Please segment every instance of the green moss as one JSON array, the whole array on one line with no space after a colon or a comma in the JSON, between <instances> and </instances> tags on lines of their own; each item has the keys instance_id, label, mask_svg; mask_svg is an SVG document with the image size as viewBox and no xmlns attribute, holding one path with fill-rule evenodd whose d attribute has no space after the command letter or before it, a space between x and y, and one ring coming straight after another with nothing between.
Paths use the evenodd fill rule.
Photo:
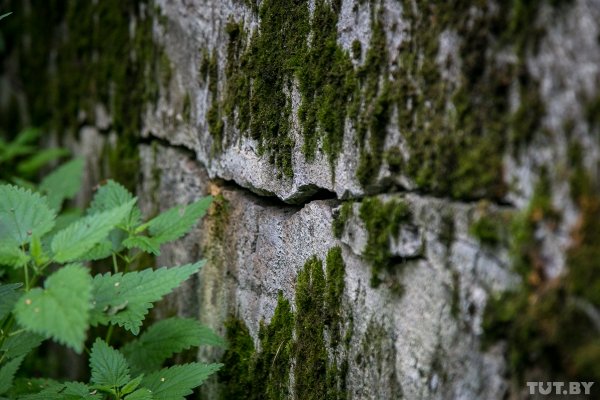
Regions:
<instances>
[{"instance_id":1,"label":"green moss","mask_svg":"<svg viewBox=\"0 0 600 400\"><path fill-rule=\"evenodd\" d=\"M259 334L259 338L261 345L261 351L258 353L254 367L256 374L256 383L258 390L257 395L261 392L265 394L256 398L279 400L289 399L290 394L289 385L292 349L292 337L294 322L294 315L288 300L283 297L280 292L278 299L278 303L273 317L268 325L261 324Z\"/></svg>"},{"instance_id":2,"label":"green moss","mask_svg":"<svg viewBox=\"0 0 600 400\"><path fill-rule=\"evenodd\" d=\"M299 114L304 142L303 151L306 159L313 160L320 140L333 168L342 145L347 106L353 91L353 69L348 55L337 43L337 11L340 7L338 0L331 3L321 0L316 1L312 21L309 17L308 1L299 1L292 4L276 0L262 1L258 10L255 3L246 5L259 13L260 27L248 37L242 24L229 20L225 30L229 37L225 73L227 84L221 100L223 111L209 114L209 126L218 125L222 115L243 134L258 140L260 154L266 156L271 163L277 167L283 177L291 177L293 173L291 154L294 144L290 131L291 113L291 94L295 79L299 82L299 88L302 99Z\"/></svg>"},{"instance_id":3,"label":"green moss","mask_svg":"<svg viewBox=\"0 0 600 400\"><path fill-rule=\"evenodd\" d=\"M219 74L218 63L216 52L209 56L207 52L203 52L203 59L200 68L200 77L202 82L207 82L209 91L211 94L211 103L207 113L207 121L209 128L209 133L213 139L212 150L213 153L221 151L222 147L224 131L224 122L223 122L221 106L219 102L218 89Z\"/></svg>"},{"instance_id":4,"label":"green moss","mask_svg":"<svg viewBox=\"0 0 600 400\"><path fill-rule=\"evenodd\" d=\"M410 221L411 215L407 205L402 201L391 200L384 203L378 197L372 197L363 199L359 212L360 217L364 223L368 234L367 244L364 253L364 258L371 264L372 270L371 285L374 287L378 286L381 280L380 274L385 270L393 266L392 254L390 252L390 239L398 236L401 224Z\"/></svg>"},{"instance_id":5,"label":"green moss","mask_svg":"<svg viewBox=\"0 0 600 400\"><path fill-rule=\"evenodd\" d=\"M242 25L230 20L226 28L229 39L226 71L227 85L222 101L222 109L209 111L209 124L217 136L222 134L224 117L241 132L260 141L260 151L287 177L292 176L291 153L294 146L290 133L291 94L296 80L302 99L299 110L304 155L310 162L319 150L327 154L333 171L342 144L347 116L351 120L357 133L359 150L358 180L368 190L372 190L384 158L394 174L405 173L412 177L422 191L461 199L502 198L507 190L502 178L502 154L508 143L520 146L529 142L539 129L539 122L544 110L535 83L529 82L524 65L499 65L493 62L494 53L508 44L518 49L534 40L515 33L525 15L533 19L540 5L526 6L518 1L501 5L499 9L484 2L454 4L404 1L403 6L404 17L408 24L408 39L403 43L397 61L389 58L383 22L383 8L378 1L370 2L372 36L362 65L354 68L349 56L337 43L336 27L340 2L315 1L313 17L309 17L307 1L300 1L289 7L278 0L262 1L258 10L261 26L248 38ZM447 30L456 31L460 36L461 77L459 82L447 82L441 77L437 60L440 34ZM398 124L409 146L410 159L405 160L398 151L391 150L382 157L389 122L394 108L398 109ZM513 116L509 106L509 86L517 78L521 81L522 105ZM353 58L363 56L359 41L352 44ZM388 68L391 60L399 66L392 74ZM471 7L478 7L478 13L471 12Z\"/></svg>"},{"instance_id":6,"label":"green moss","mask_svg":"<svg viewBox=\"0 0 600 400\"><path fill-rule=\"evenodd\" d=\"M387 134L387 127L392 109L392 101L391 84L387 81L388 69L388 55L384 28L381 20L382 16L372 6L372 34L369 48L366 53L365 62L357 72L357 77L360 87L359 91L360 95L356 96L355 101L362 99L363 103L361 112L354 119L360 151L359 163L356 174L360 183L366 187L375 179L381 166L383 148Z\"/></svg>"},{"instance_id":7,"label":"green moss","mask_svg":"<svg viewBox=\"0 0 600 400\"><path fill-rule=\"evenodd\" d=\"M303 271L299 272L296 291L296 302L297 312L295 329L298 339L295 345L295 351L303 356L296 359L296 364L294 372L295 382L295 392L298 397L304 399L316 399L326 392L326 376L328 355L325 346L324 331L324 306L325 278L321 261L314 257L305 264Z\"/></svg>"},{"instance_id":8,"label":"green moss","mask_svg":"<svg viewBox=\"0 0 600 400\"><path fill-rule=\"evenodd\" d=\"M360 60L362 55L362 45L360 41L358 40L354 40L352 43L352 55L354 59Z\"/></svg>"},{"instance_id":9,"label":"green moss","mask_svg":"<svg viewBox=\"0 0 600 400\"><path fill-rule=\"evenodd\" d=\"M336 238L341 238L347 222L353 215L353 201L346 201L342 203L342 204L337 214L338 215L334 215L332 226L333 232Z\"/></svg>"},{"instance_id":10,"label":"green moss","mask_svg":"<svg viewBox=\"0 0 600 400\"><path fill-rule=\"evenodd\" d=\"M523 284L514 291L507 292L490 300L486 308L483 325L485 330L487 344L502 340L507 340L511 375L516 379L522 380L527 372L533 370L544 373L551 380L582 380L595 381L600 378L597 358L600 353L600 340L592 317L587 310L600 307L600 275L596 261L600 256L600 197L591 183L584 185L587 189L581 193L578 203L581 210L580 222L574 231L572 245L567 254L567 269L564 276L551 280L545 277L543 259L540 255L540 243L536 241L535 230L540 222L551 223L556 219L556 212L552 208L549 199L549 186L544 177L538 187L527 212L520 223L521 228L512 239L517 243L513 249L514 268L523 276Z\"/></svg>"},{"instance_id":11,"label":"green moss","mask_svg":"<svg viewBox=\"0 0 600 400\"><path fill-rule=\"evenodd\" d=\"M502 240L503 237L502 232L503 221L496 215L484 215L477 219L469 228L469 233L483 244L494 246L498 245Z\"/></svg>"},{"instance_id":12,"label":"green moss","mask_svg":"<svg viewBox=\"0 0 600 400\"><path fill-rule=\"evenodd\" d=\"M539 94L538 84L522 83L521 88L521 104L517 111L512 115L511 124L511 140L516 148L525 144L529 144L535 132L539 129L540 119L545 113L545 108Z\"/></svg>"},{"instance_id":13,"label":"green moss","mask_svg":"<svg viewBox=\"0 0 600 400\"><path fill-rule=\"evenodd\" d=\"M223 385L221 399L240 398L253 399L289 399L293 390L297 398L342 400L346 398L347 360L339 348L348 344L340 343L342 323L342 298L344 287L344 264L339 247L330 250L327 257L325 274L322 262L315 257L310 258L298 274L296 292L296 313L292 311L289 301L280 293L274 314L269 324L261 323L259 334L260 347L255 349L247 329L241 321L233 319L227 325L227 335L230 345L223 358L224 367L218 378ZM326 339L326 331L330 340ZM293 372L294 380L290 379Z\"/></svg>"},{"instance_id":14,"label":"green moss","mask_svg":"<svg viewBox=\"0 0 600 400\"><path fill-rule=\"evenodd\" d=\"M585 114L587 120L591 127L596 127L600 126L600 94L593 99L593 100L589 101L586 107Z\"/></svg>"},{"instance_id":15,"label":"green moss","mask_svg":"<svg viewBox=\"0 0 600 400\"><path fill-rule=\"evenodd\" d=\"M568 157L570 169L570 175L569 180L571 197L574 202L579 202L585 194L590 192L592 188L590 186L590 180L588 174L583 165L583 150L580 143L573 141L569 144Z\"/></svg>"},{"instance_id":16,"label":"green moss","mask_svg":"<svg viewBox=\"0 0 600 400\"><path fill-rule=\"evenodd\" d=\"M388 164L389 168L392 173L397 174L401 172L404 165L405 165L405 161L404 156L401 151L398 147L393 147L385 152L384 157L385 162Z\"/></svg>"},{"instance_id":17,"label":"green moss","mask_svg":"<svg viewBox=\"0 0 600 400\"><path fill-rule=\"evenodd\" d=\"M344 262L342 256L342 252L340 247L333 247L328 253L326 259L326 290L324 302L325 311L327 315L327 321L329 325L334 325L338 323L341 317L342 298L345 286L344 280L345 270Z\"/></svg>"},{"instance_id":18,"label":"green moss","mask_svg":"<svg viewBox=\"0 0 600 400\"><path fill-rule=\"evenodd\" d=\"M221 360L223 367L218 373L218 381L222 383L220 397L222 400L244 398L253 399L248 395L253 393L253 389L255 382L251 371L254 361L255 350L253 340L245 324L241 320L231 317L225 324L228 347Z\"/></svg>"},{"instance_id":19,"label":"green moss","mask_svg":"<svg viewBox=\"0 0 600 400\"><path fill-rule=\"evenodd\" d=\"M299 112L304 140L304 146L303 151L308 161L314 159L318 141L322 137L324 153L328 155L332 171L342 146L348 105L354 90L353 69L349 55L337 44L337 10L340 6L338 1L331 4L321 0L315 2L315 8L311 24L312 34L310 47L306 51L303 61L296 73L300 82L300 91L302 95L302 101Z\"/></svg>"}]
</instances>

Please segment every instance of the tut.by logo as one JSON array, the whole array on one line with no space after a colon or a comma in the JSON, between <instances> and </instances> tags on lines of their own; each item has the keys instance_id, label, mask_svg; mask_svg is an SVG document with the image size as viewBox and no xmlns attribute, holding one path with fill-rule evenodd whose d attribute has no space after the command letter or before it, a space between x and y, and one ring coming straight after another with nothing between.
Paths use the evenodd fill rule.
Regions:
<instances>
[{"instance_id":1,"label":"tut.by logo","mask_svg":"<svg viewBox=\"0 0 600 400\"><path fill-rule=\"evenodd\" d=\"M545 395L555 394L560 395L589 395L594 382L527 382L527 387L528 385L530 395L538 394Z\"/></svg>"}]
</instances>

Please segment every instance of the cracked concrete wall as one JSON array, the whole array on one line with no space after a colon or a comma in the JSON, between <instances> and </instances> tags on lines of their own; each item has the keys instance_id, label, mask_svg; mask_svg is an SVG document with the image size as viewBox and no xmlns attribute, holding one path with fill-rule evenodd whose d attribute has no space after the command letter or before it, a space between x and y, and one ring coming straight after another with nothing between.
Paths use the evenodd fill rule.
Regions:
<instances>
[{"instance_id":1,"label":"cracked concrete wall","mask_svg":"<svg viewBox=\"0 0 600 400\"><path fill-rule=\"evenodd\" d=\"M2 122L15 102L21 122L43 123L55 114L47 128L63 132L57 140L88 156L88 186L108 175L137 188L145 214L212 193L216 201L208 217L187 237L163 250L156 264L169 265L207 258L207 266L169 302L180 314L197 317L233 342L229 350L200 349L200 359L224 359L227 371L202 388L204 398L303 398L303 379L315 388L310 398L353 399L492 399L528 397L525 380L598 380L600 299L599 187L598 183L600 111L600 2L593 0L521 2L474 1L451 4L413 0L249 1L156 0L112 5L129 18L109 18L108 8L61 5L65 17L56 16L46 51L34 48L36 32L26 31L24 44L8 46L1 84ZM312 311L302 304L304 291L318 286L309 266L314 256L327 272L332 249L340 248L344 273L335 299L335 316L317 303L316 335L297 321ZM94 32L126 23L127 46L114 54L93 40L70 47L79 31L71 17L89 11ZM23 82L35 67L50 77L39 84L51 91L77 89L79 103L65 111L51 102L45 115L32 105L36 95ZM108 67L109 74L94 76L82 88L66 85L68 65L101 69L97 60L107 56L121 57L127 68ZM308 376L300 369L301 359L321 359L323 376ZM287 300L290 304L292 336L277 323ZM26 65L35 50L44 55L42 65ZM25 1L24 15L35 16L36 7ZM97 87L113 88L104 98ZM127 90L126 105L117 96ZM317 343L307 347L302 335ZM329 274L324 287L334 287ZM282 360L288 367L274 368Z\"/></svg>"}]
</instances>

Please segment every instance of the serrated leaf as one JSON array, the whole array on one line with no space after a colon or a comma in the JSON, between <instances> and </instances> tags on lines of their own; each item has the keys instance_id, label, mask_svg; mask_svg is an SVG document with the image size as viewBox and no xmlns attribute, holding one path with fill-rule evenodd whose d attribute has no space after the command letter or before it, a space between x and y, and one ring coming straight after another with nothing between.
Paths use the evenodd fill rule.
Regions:
<instances>
[{"instance_id":1,"label":"serrated leaf","mask_svg":"<svg viewBox=\"0 0 600 400\"><path fill-rule=\"evenodd\" d=\"M35 394L43 390L54 387L58 387L59 388L63 386L60 382L51 379L43 378L33 378L29 377L25 378L21 377L16 377L13 382L13 386L9 392L12 397L17 396L21 400L23 395Z\"/></svg>"},{"instance_id":2,"label":"serrated leaf","mask_svg":"<svg viewBox=\"0 0 600 400\"><path fill-rule=\"evenodd\" d=\"M131 379L128 366L125 357L118 351L111 347L102 340L98 338L93 345L90 357L91 381L95 385L113 388L118 388L128 383Z\"/></svg>"},{"instance_id":3,"label":"serrated leaf","mask_svg":"<svg viewBox=\"0 0 600 400\"><path fill-rule=\"evenodd\" d=\"M120 393L124 395L129 394L136 390L140 384L143 378L143 374L142 374L130 381L124 386L122 388Z\"/></svg>"},{"instance_id":4,"label":"serrated leaf","mask_svg":"<svg viewBox=\"0 0 600 400\"><path fill-rule=\"evenodd\" d=\"M17 290L23 285L20 283L15 283L13 284L8 284L0 285L0 321L4 319L12 310L14 306L21 294Z\"/></svg>"},{"instance_id":5,"label":"serrated leaf","mask_svg":"<svg viewBox=\"0 0 600 400\"><path fill-rule=\"evenodd\" d=\"M109 232L127 216L131 209L135 201L135 199L123 205L105 212L92 215L85 217L80 220L73 223L66 228L56 233L52 241L51 247L54 254L53 259L58 262L66 262L74 260L81 256L108 236Z\"/></svg>"},{"instance_id":6,"label":"serrated leaf","mask_svg":"<svg viewBox=\"0 0 600 400\"><path fill-rule=\"evenodd\" d=\"M117 253L123 249L123 240L127 237L127 233L120 229L114 228L108 235L107 239L103 240L97 244L82 256L77 259L77 261L91 261L100 260L109 257L114 253Z\"/></svg>"},{"instance_id":7,"label":"serrated leaf","mask_svg":"<svg viewBox=\"0 0 600 400\"><path fill-rule=\"evenodd\" d=\"M55 214L48 206L45 199L38 194L25 189L10 185L0 185L0 243L7 245L12 244L21 245L30 241L30 235L34 234L40 237L51 230L54 225Z\"/></svg>"},{"instance_id":8,"label":"serrated leaf","mask_svg":"<svg viewBox=\"0 0 600 400\"><path fill-rule=\"evenodd\" d=\"M26 160L19 163L17 170L21 174L28 175L38 171L42 167L52 161L69 154L68 150L61 148L49 148L40 150Z\"/></svg>"},{"instance_id":9,"label":"serrated leaf","mask_svg":"<svg viewBox=\"0 0 600 400\"><path fill-rule=\"evenodd\" d=\"M160 245L155 239L144 236L131 236L123 241L123 246L129 249L137 248L147 253L156 255L160 255Z\"/></svg>"},{"instance_id":10,"label":"serrated leaf","mask_svg":"<svg viewBox=\"0 0 600 400\"><path fill-rule=\"evenodd\" d=\"M48 277L43 288L36 288L22 295L15 307L15 315L20 325L33 332L52 337L56 341L72 348L78 353L82 351L85 338L85 333L88 327L92 285L88 270L79 264L71 264L62 268Z\"/></svg>"},{"instance_id":11,"label":"serrated leaf","mask_svg":"<svg viewBox=\"0 0 600 400\"><path fill-rule=\"evenodd\" d=\"M77 382L66 382L64 385L64 389L62 392L65 400L70 399L100 399L100 395L96 393L97 394L92 394L93 391L90 387L83 383Z\"/></svg>"},{"instance_id":12,"label":"serrated leaf","mask_svg":"<svg viewBox=\"0 0 600 400\"><path fill-rule=\"evenodd\" d=\"M5 359L9 359L26 355L41 344L44 339L45 338L35 333L25 331L18 334L6 337L0 348L0 352L4 352L3 356Z\"/></svg>"},{"instance_id":13,"label":"serrated leaf","mask_svg":"<svg viewBox=\"0 0 600 400\"><path fill-rule=\"evenodd\" d=\"M15 244L13 245L4 245L0 244L0 266L9 266L15 268L20 268L27 264L30 259L30 257Z\"/></svg>"},{"instance_id":14,"label":"serrated leaf","mask_svg":"<svg viewBox=\"0 0 600 400\"><path fill-rule=\"evenodd\" d=\"M146 330L140 337L126 344L121 350L127 359L131 368L134 373L151 372L159 369L164 361L173 355L189 348L207 344L224 346L224 341L211 330L196 320L175 317L159 321Z\"/></svg>"},{"instance_id":15,"label":"serrated leaf","mask_svg":"<svg viewBox=\"0 0 600 400\"><path fill-rule=\"evenodd\" d=\"M90 320L91 325L112 323L121 326L137 335L143 320L149 309L153 307L152 303L159 300L199 270L204 263L199 261L198 263L169 268L161 268L157 270L148 269L138 272L96 275L93 281L93 307ZM110 316L110 308L122 307L126 305L122 310Z\"/></svg>"},{"instance_id":16,"label":"serrated leaf","mask_svg":"<svg viewBox=\"0 0 600 400\"><path fill-rule=\"evenodd\" d=\"M45 252L42 245L41 241L37 235L32 235L31 239L30 250L30 254L31 258L33 258L35 265L40 266L44 264L49 261L49 258Z\"/></svg>"},{"instance_id":17,"label":"serrated leaf","mask_svg":"<svg viewBox=\"0 0 600 400\"><path fill-rule=\"evenodd\" d=\"M84 160L81 158L75 158L59 167L43 179L39 186L40 191L47 195L50 207L55 210L60 210L64 200L73 198L80 189L84 165Z\"/></svg>"},{"instance_id":18,"label":"serrated leaf","mask_svg":"<svg viewBox=\"0 0 600 400\"><path fill-rule=\"evenodd\" d=\"M19 156L30 154L36 150L36 146L29 144L33 141L40 135L39 129L29 128L20 132L12 142L6 143L3 147L2 152L0 152L0 163L4 162L8 162Z\"/></svg>"},{"instance_id":19,"label":"serrated leaf","mask_svg":"<svg viewBox=\"0 0 600 400\"><path fill-rule=\"evenodd\" d=\"M90 215L109 210L127 203L134 199L133 195L126 189L123 186L112 180L108 180L106 184L102 185L97 191L87 212ZM133 206L125 224L129 227L133 227L139 224L141 217L141 212L137 206Z\"/></svg>"},{"instance_id":20,"label":"serrated leaf","mask_svg":"<svg viewBox=\"0 0 600 400\"><path fill-rule=\"evenodd\" d=\"M13 383L14 376L24 358L25 357L21 356L9 361L0 368L0 394L4 394L12 387Z\"/></svg>"},{"instance_id":21,"label":"serrated leaf","mask_svg":"<svg viewBox=\"0 0 600 400\"><path fill-rule=\"evenodd\" d=\"M77 258L77 261L92 261L104 259L111 256L113 252L113 247L112 243L108 240L103 240L98 243L80 257Z\"/></svg>"},{"instance_id":22,"label":"serrated leaf","mask_svg":"<svg viewBox=\"0 0 600 400\"><path fill-rule=\"evenodd\" d=\"M18 398L20 400L65 400L63 394L59 392L63 391L64 385L53 387L45 389L37 393L25 395Z\"/></svg>"},{"instance_id":23,"label":"serrated leaf","mask_svg":"<svg viewBox=\"0 0 600 400\"><path fill-rule=\"evenodd\" d=\"M212 364L190 363L166 368L149 375L142 380L142 385L152 391L155 400L184 400L184 397L192 393L193 388L200 386L207 378L221 368L223 364Z\"/></svg>"},{"instance_id":24,"label":"serrated leaf","mask_svg":"<svg viewBox=\"0 0 600 400\"><path fill-rule=\"evenodd\" d=\"M199 218L205 214L212 201L212 197L208 196L186 206L176 206L162 213L145 224L151 236L158 245L178 239L190 231L192 227L196 224Z\"/></svg>"},{"instance_id":25,"label":"serrated leaf","mask_svg":"<svg viewBox=\"0 0 600 400\"><path fill-rule=\"evenodd\" d=\"M125 400L153 400L154 398L151 391L145 388L141 388L130 394L125 397Z\"/></svg>"}]
</instances>

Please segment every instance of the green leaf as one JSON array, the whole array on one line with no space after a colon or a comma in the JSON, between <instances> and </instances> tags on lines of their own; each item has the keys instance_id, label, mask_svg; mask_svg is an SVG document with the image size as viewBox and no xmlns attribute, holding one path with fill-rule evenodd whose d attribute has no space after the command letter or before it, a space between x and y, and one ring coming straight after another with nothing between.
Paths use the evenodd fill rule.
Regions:
<instances>
[{"instance_id":1,"label":"green leaf","mask_svg":"<svg viewBox=\"0 0 600 400\"><path fill-rule=\"evenodd\" d=\"M156 255L160 255L160 244L155 239L144 236L130 236L122 242L123 246L129 249L137 248L147 253Z\"/></svg>"},{"instance_id":2,"label":"green leaf","mask_svg":"<svg viewBox=\"0 0 600 400\"><path fill-rule=\"evenodd\" d=\"M0 352L4 352L3 358L9 359L26 355L41 344L44 339L45 338L35 333L25 331L11 336L6 337L0 348Z\"/></svg>"},{"instance_id":3,"label":"green leaf","mask_svg":"<svg viewBox=\"0 0 600 400\"><path fill-rule=\"evenodd\" d=\"M111 210L85 217L73 223L66 228L58 232L54 237L52 241L51 247L54 254L53 259L58 262L68 262L76 259L107 237L110 231L126 217L130 211L136 200L134 199L129 202Z\"/></svg>"},{"instance_id":4,"label":"green leaf","mask_svg":"<svg viewBox=\"0 0 600 400\"><path fill-rule=\"evenodd\" d=\"M17 170L20 174L26 175L30 175L38 171L42 167L52 161L69 154L68 150L61 148L49 148L40 150L26 160L19 163Z\"/></svg>"},{"instance_id":5,"label":"green leaf","mask_svg":"<svg viewBox=\"0 0 600 400\"><path fill-rule=\"evenodd\" d=\"M9 13L6 13L2 15L0 15L0 20L1 20L8 16L12 14L12 12L7 12Z\"/></svg>"},{"instance_id":6,"label":"green leaf","mask_svg":"<svg viewBox=\"0 0 600 400\"><path fill-rule=\"evenodd\" d=\"M81 158L76 158L62 165L44 178L40 184L39 189L48 196L48 202L51 208L55 210L60 210L64 200L72 198L76 195L80 188L84 165L84 160Z\"/></svg>"},{"instance_id":7,"label":"green leaf","mask_svg":"<svg viewBox=\"0 0 600 400\"><path fill-rule=\"evenodd\" d=\"M107 240L103 240L95 245L83 255L77 258L77 261L91 261L100 260L111 256L113 252L113 245L111 241Z\"/></svg>"},{"instance_id":8,"label":"green leaf","mask_svg":"<svg viewBox=\"0 0 600 400\"><path fill-rule=\"evenodd\" d=\"M153 400L154 398L151 391L145 388L141 388L130 394L125 397L125 400Z\"/></svg>"},{"instance_id":9,"label":"green leaf","mask_svg":"<svg viewBox=\"0 0 600 400\"><path fill-rule=\"evenodd\" d=\"M0 394L4 394L12 387L13 383L14 376L16 372L20 366L23 360L24 356L22 356L9 361L0 368Z\"/></svg>"},{"instance_id":10,"label":"green leaf","mask_svg":"<svg viewBox=\"0 0 600 400\"><path fill-rule=\"evenodd\" d=\"M121 326L137 335L143 320L154 302L159 300L200 269L204 262L169 268L164 267L157 270L148 269L138 272L96 275L93 281L93 301L94 307L92 311L90 321L91 325L112 323Z\"/></svg>"},{"instance_id":11,"label":"green leaf","mask_svg":"<svg viewBox=\"0 0 600 400\"><path fill-rule=\"evenodd\" d=\"M192 393L192 389L199 386L211 375L220 369L223 364L212 364L190 363L166 368L145 377L142 382L143 386L151 390L154 398L158 400L185 400L184 397Z\"/></svg>"},{"instance_id":12,"label":"green leaf","mask_svg":"<svg viewBox=\"0 0 600 400\"><path fill-rule=\"evenodd\" d=\"M50 231L54 225L55 214L48 206L45 199L38 194L25 189L10 185L0 185L0 242L6 245L11 244L21 245L28 242L32 234L42 237L46 233Z\"/></svg>"},{"instance_id":13,"label":"green leaf","mask_svg":"<svg viewBox=\"0 0 600 400\"><path fill-rule=\"evenodd\" d=\"M175 354L195 346L199 346L204 344L224 346L224 341L209 328L201 324L195 319L171 318L157 322L149 328L137 339L130 342L121 349L128 361L130 366L135 373L150 372L159 369L165 360Z\"/></svg>"},{"instance_id":14,"label":"green leaf","mask_svg":"<svg viewBox=\"0 0 600 400\"><path fill-rule=\"evenodd\" d=\"M121 394L125 395L131 393L138 388L143 378L143 374L142 374L127 383L121 390Z\"/></svg>"},{"instance_id":15,"label":"green leaf","mask_svg":"<svg viewBox=\"0 0 600 400\"><path fill-rule=\"evenodd\" d=\"M64 384L57 384L56 386L52 386L41 391L37 393L25 395L18 398L20 400L65 400L64 396L61 392L64 388Z\"/></svg>"},{"instance_id":16,"label":"green leaf","mask_svg":"<svg viewBox=\"0 0 600 400\"><path fill-rule=\"evenodd\" d=\"M162 213L142 226L148 228L150 235L158 245L175 240L186 234L197 222L199 218L205 214L212 201L212 197L208 196L186 206L176 206Z\"/></svg>"},{"instance_id":17,"label":"green leaf","mask_svg":"<svg viewBox=\"0 0 600 400\"><path fill-rule=\"evenodd\" d=\"M112 388L118 388L128 383L130 380L129 368L125 358L120 352L112 348L102 340L98 338L93 345L90 357L91 381L94 385Z\"/></svg>"},{"instance_id":18,"label":"green leaf","mask_svg":"<svg viewBox=\"0 0 600 400\"><path fill-rule=\"evenodd\" d=\"M36 288L22 295L15 307L15 314L18 322L25 328L33 332L49 336L58 342L65 344L80 353L84 347L85 333L88 327L92 285L88 270L80 264L72 264L64 267L51 275L45 282L44 289Z\"/></svg>"},{"instance_id":19,"label":"green leaf","mask_svg":"<svg viewBox=\"0 0 600 400\"><path fill-rule=\"evenodd\" d=\"M42 245L41 241L37 235L32 235L30 247L30 254L34 261L36 266L40 266L44 264L49 261L49 258L45 252Z\"/></svg>"},{"instance_id":20,"label":"green leaf","mask_svg":"<svg viewBox=\"0 0 600 400\"><path fill-rule=\"evenodd\" d=\"M64 385L64 389L62 392L65 400L70 399L100 399L100 395L96 393L97 394L91 394L95 391L87 385L83 383L77 382L66 382Z\"/></svg>"},{"instance_id":21,"label":"green leaf","mask_svg":"<svg viewBox=\"0 0 600 400\"><path fill-rule=\"evenodd\" d=\"M17 290L23 285L20 283L15 283L11 284L0 284L0 321L4 319L12 310L14 306L21 294Z\"/></svg>"},{"instance_id":22,"label":"green leaf","mask_svg":"<svg viewBox=\"0 0 600 400\"><path fill-rule=\"evenodd\" d=\"M27 264L30 259L30 257L15 244L11 245L4 245L0 244L0 265L8 266L16 268L20 268Z\"/></svg>"},{"instance_id":23,"label":"green leaf","mask_svg":"<svg viewBox=\"0 0 600 400\"><path fill-rule=\"evenodd\" d=\"M13 141L8 143L3 146L4 147L0 153L0 163L8 162L17 157L35 152L37 147L30 144L42 133L38 129L30 128L21 131Z\"/></svg>"},{"instance_id":24,"label":"green leaf","mask_svg":"<svg viewBox=\"0 0 600 400\"><path fill-rule=\"evenodd\" d=\"M60 388L64 385L59 382L54 380L45 378L18 377L13 380L13 386L9 393L11 397L19 396L17 397L20 399L24 398L22 396L26 395L35 394L39 392L51 388L56 387Z\"/></svg>"},{"instance_id":25,"label":"green leaf","mask_svg":"<svg viewBox=\"0 0 600 400\"><path fill-rule=\"evenodd\" d=\"M90 215L109 210L127 203L134 199L133 195L128 191L123 186L112 180L108 180L106 184L102 185L98 190L93 199L87 212ZM140 222L141 216L141 212L137 206L133 206L131 211L126 220L127 227L136 227Z\"/></svg>"},{"instance_id":26,"label":"green leaf","mask_svg":"<svg viewBox=\"0 0 600 400\"><path fill-rule=\"evenodd\" d=\"M41 385L36 382L42 380L28 378L26 384L27 384L28 394L19 396L18 400L70 400L93 399L101 400L100 394L91 394L97 390L92 389L86 384L78 382L68 382L62 383L55 381L48 380L42 381ZM20 386L24 386L22 382ZM30 393L33 391L38 393Z\"/></svg>"}]
</instances>

